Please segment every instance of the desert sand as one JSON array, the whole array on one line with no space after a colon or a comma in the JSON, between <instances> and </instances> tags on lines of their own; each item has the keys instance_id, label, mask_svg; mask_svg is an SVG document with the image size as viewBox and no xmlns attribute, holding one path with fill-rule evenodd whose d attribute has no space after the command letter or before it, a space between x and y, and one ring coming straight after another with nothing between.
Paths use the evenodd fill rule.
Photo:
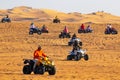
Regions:
<instances>
[{"instance_id":1,"label":"desert sand","mask_svg":"<svg viewBox=\"0 0 120 80\"><path fill-rule=\"evenodd\" d=\"M41 27L44 23L48 28L50 33L46 34L44 33L40 35L35 34L33 35L29 35L29 26L30 22L13 22L11 23L0 23L0 74L0 80L120 80L120 34L114 35L105 35L104 32L106 25L105 23L99 24L91 24L92 27L94 31L93 33L83 34L79 34L78 35L77 30L81 24L82 23L65 23L55 24L47 22L41 23L43 22L35 22L35 26ZM22 73L22 69L24 65L23 63L23 59L29 59L33 58L33 54L34 50L36 50L38 45L41 45L44 52L54 60L57 70L56 75L50 76L46 73L43 75L36 75L34 74L26 75ZM65 25L69 27L68 28L71 33L71 34L76 33L78 37L82 40L83 44L83 49L86 49L89 56L89 60L87 61L86 62L83 58L79 61L67 61L66 58L69 52L69 51L73 48L67 45L69 40L70 39L59 39L58 36L59 34L63 29ZM119 31L120 31L120 27L119 29L120 24L111 24ZM86 26L89 24L85 24Z\"/></svg>"}]
</instances>

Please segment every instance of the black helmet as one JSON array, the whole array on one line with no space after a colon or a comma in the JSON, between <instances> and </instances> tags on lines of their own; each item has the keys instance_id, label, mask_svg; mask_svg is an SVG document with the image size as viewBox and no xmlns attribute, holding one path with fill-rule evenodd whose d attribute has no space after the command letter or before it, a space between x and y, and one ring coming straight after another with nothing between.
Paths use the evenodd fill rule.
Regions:
<instances>
[{"instance_id":1,"label":"black helmet","mask_svg":"<svg viewBox=\"0 0 120 80\"><path fill-rule=\"evenodd\" d=\"M31 25L35 24L33 23L32 21Z\"/></svg>"},{"instance_id":2,"label":"black helmet","mask_svg":"<svg viewBox=\"0 0 120 80\"><path fill-rule=\"evenodd\" d=\"M38 46L38 50L41 50L41 46L39 44Z\"/></svg>"},{"instance_id":3,"label":"black helmet","mask_svg":"<svg viewBox=\"0 0 120 80\"><path fill-rule=\"evenodd\" d=\"M76 34L74 32L73 37L76 37Z\"/></svg>"}]
</instances>

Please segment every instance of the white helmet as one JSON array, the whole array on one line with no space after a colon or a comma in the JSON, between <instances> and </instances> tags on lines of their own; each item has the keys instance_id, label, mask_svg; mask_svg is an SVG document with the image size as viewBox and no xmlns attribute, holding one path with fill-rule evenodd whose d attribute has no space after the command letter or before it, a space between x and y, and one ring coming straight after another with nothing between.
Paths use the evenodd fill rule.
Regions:
<instances>
[{"instance_id":1,"label":"white helmet","mask_svg":"<svg viewBox=\"0 0 120 80\"><path fill-rule=\"evenodd\" d=\"M77 41L78 42L82 41L81 40L77 38L76 39L75 38L73 42Z\"/></svg>"}]
</instances>

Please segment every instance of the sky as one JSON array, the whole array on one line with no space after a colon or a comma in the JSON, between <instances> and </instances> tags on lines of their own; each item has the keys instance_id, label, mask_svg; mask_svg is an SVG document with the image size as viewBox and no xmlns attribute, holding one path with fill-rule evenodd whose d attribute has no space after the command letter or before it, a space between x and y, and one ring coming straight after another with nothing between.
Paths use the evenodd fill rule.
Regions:
<instances>
[{"instance_id":1,"label":"sky","mask_svg":"<svg viewBox=\"0 0 120 80\"><path fill-rule=\"evenodd\" d=\"M81 13L86 14L99 11L102 11L110 13L114 15L116 15L120 16L120 8L119 3L120 5L120 0L0 0L0 9L9 9L20 6L26 6L34 8L43 9L49 9L56 10L58 11L67 13L72 12L77 12Z\"/></svg>"}]
</instances>

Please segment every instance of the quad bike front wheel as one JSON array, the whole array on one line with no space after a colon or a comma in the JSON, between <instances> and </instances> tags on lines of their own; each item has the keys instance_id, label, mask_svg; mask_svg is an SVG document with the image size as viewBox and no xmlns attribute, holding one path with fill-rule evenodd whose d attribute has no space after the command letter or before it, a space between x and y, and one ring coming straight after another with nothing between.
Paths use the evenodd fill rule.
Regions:
<instances>
[{"instance_id":1,"label":"quad bike front wheel","mask_svg":"<svg viewBox=\"0 0 120 80\"><path fill-rule=\"evenodd\" d=\"M112 32L112 34L119 34L117 33L119 32L116 31Z\"/></svg>"},{"instance_id":2,"label":"quad bike front wheel","mask_svg":"<svg viewBox=\"0 0 120 80\"><path fill-rule=\"evenodd\" d=\"M55 66L51 66L49 72L48 70L49 75L55 75L56 71L56 70Z\"/></svg>"},{"instance_id":3,"label":"quad bike front wheel","mask_svg":"<svg viewBox=\"0 0 120 80\"><path fill-rule=\"evenodd\" d=\"M79 42L79 45L82 46L83 45L82 42Z\"/></svg>"},{"instance_id":4,"label":"quad bike front wheel","mask_svg":"<svg viewBox=\"0 0 120 80\"><path fill-rule=\"evenodd\" d=\"M86 53L84 56L84 60L86 60L86 62L89 58L89 57Z\"/></svg>"},{"instance_id":5,"label":"quad bike front wheel","mask_svg":"<svg viewBox=\"0 0 120 80\"><path fill-rule=\"evenodd\" d=\"M31 35L33 35L33 32L31 31L28 33Z\"/></svg>"},{"instance_id":6,"label":"quad bike front wheel","mask_svg":"<svg viewBox=\"0 0 120 80\"><path fill-rule=\"evenodd\" d=\"M75 60L76 61L80 60L82 55L79 53L78 52L77 55L76 54L74 58Z\"/></svg>"},{"instance_id":7,"label":"quad bike front wheel","mask_svg":"<svg viewBox=\"0 0 120 80\"><path fill-rule=\"evenodd\" d=\"M68 38L71 38L70 34L69 36L68 34Z\"/></svg>"},{"instance_id":8,"label":"quad bike front wheel","mask_svg":"<svg viewBox=\"0 0 120 80\"><path fill-rule=\"evenodd\" d=\"M67 58L67 60L72 60L72 59L71 55L68 55Z\"/></svg>"},{"instance_id":9,"label":"quad bike front wheel","mask_svg":"<svg viewBox=\"0 0 120 80\"><path fill-rule=\"evenodd\" d=\"M38 31L37 34L40 35L41 33L41 31Z\"/></svg>"},{"instance_id":10,"label":"quad bike front wheel","mask_svg":"<svg viewBox=\"0 0 120 80\"><path fill-rule=\"evenodd\" d=\"M77 54L74 59L75 59L75 61L81 60L80 59L80 58Z\"/></svg>"},{"instance_id":11,"label":"quad bike front wheel","mask_svg":"<svg viewBox=\"0 0 120 80\"><path fill-rule=\"evenodd\" d=\"M68 46L71 46L73 43L72 42L68 42Z\"/></svg>"},{"instance_id":12,"label":"quad bike front wheel","mask_svg":"<svg viewBox=\"0 0 120 80\"><path fill-rule=\"evenodd\" d=\"M45 67L43 66L36 66L36 67L34 71L35 74L39 74L43 75L45 71Z\"/></svg>"},{"instance_id":13,"label":"quad bike front wheel","mask_svg":"<svg viewBox=\"0 0 120 80\"><path fill-rule=\"evenodd\" d=\"M59 35L59 38L61 38L61 35Z\"/></svg>"},{"instance_id":14,"label":"quad bike front wheel","mask_svg":"<svg viewBox=\"0 0 120 80\"><path fill-rule=\"evenodd\" d=\"M49 33L49 31L46 31L46 33Z\"/></svg>"}]
</instances>

